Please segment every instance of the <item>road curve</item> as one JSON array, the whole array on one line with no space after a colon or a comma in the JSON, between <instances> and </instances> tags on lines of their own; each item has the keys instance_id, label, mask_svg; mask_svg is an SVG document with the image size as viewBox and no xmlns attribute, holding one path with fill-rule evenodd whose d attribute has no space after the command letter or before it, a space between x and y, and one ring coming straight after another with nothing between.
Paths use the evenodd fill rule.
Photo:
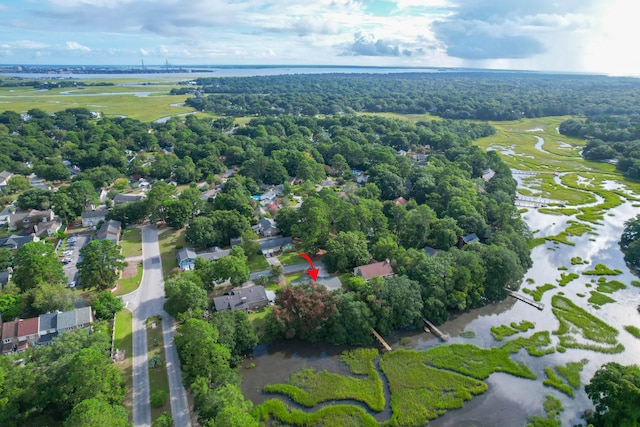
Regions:
<instances>
[{"instance_id":1,"label":"road curve","mask_svg":"<svg viewBox=\"0 0 640 427\"><path fill-rule=\"evenodd\" d=\"M140 287L135 291L122 297L124 302L133 313L133 424L137 427L146 427L151 426L149 381L147 351L147 341L145 321L149 316L162 315L162 323L166 363L169 382L172 416L176 426L191 426L190 417L185 390L182 382L180 366L173 338L175 327L174 320L163 309L164 299L164 285L160 253L156 228L152 225L142 226L142 247L143 273Z\"/></svg>"}]
</instances>

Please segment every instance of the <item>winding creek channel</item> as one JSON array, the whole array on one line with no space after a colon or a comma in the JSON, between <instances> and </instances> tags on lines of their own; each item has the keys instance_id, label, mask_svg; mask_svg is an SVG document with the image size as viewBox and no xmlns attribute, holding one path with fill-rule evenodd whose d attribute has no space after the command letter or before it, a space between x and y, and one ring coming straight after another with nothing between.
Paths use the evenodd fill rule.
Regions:
<instances>
[{"instance_id":1,"label":"winding creek channel","mask_svg":"<svg viewBox=\"0 0 640 427\"><path fill-rule=\"evenodd\" d=\"M546 305L543 311L511 298L499 303L456 315L439 328L452 338L446 343L442 343L432 335L418 329L398 331L386 340L393 348L422 349L455 343L468 343L483 347L499 346L505 341L495 341L490 332L490 327L528 320L535 323L535 329L522 335L528 336L537 331L555 331L560 324L551 311L551 296L561 293L579 306L619 330L618 341L624 345L625 351L618 354L605 354L587 350L569 349L564 353L557 352L541 357L532 357L524 350L512 355L512 359L526 364L539 377L535 380L519 378L503 373L494 373L486 381L489 387L488 391L466 402L462 408L450 411L429 423L432 427L475 426L524 426L531 415L542 415L544 396L550 394L560 399L565 409L561 415L563 425L584 425L582 413L593 406L582 388L602 364L613 361L625 364L639 363L640 341L624 330L623 325L640 326L640 315L636 308L640 302L640 290L630 284L635 278L625 264L618 243L625 221L640 213L640 208L632 206L630 201L607 211L601 224L594 227L594 233L570 238L576 246L547 242L532 250L533 267L525 274L521 288L533 288L548 283L556 285L561 273L576 273L580 276L566 285L544 293L541 301ZM313 345L299 341L287 341L258 346L254 357L246 362L245 367L252 363L256 366L242 370L244 395L256 404L273 397L282 399L293 408L304 409L284 396L262 393L262 387L267 384L285 383L292 373L307 367L349 375L348 368L339 361L339 354L349 347L328 345ZM624 283L628 287L610 295L616 302L604 305L599 309L587 302L591 280L595 277L579 274L599 263L623 271L621 275L608 277ZM581 374L581 387L573 399L542 384L545 377L544 368L583 360L589 360ZM553 235L563 230L571 216L547 215L532 209L522 215L537 237ZM390 418L388 388L386 392L387 405L384 411L373 415L381 422ZM579 257L590 262L583 265L571 265L571 257ZM474 331L475 337L468 339L460 336L461 331ZM611 189L619 186L618 182L606 181L604 188ZM552 344L557 345L558 337L551 334ZM349 403L340 401L323 404ZM315 411L324 405L319 406L307 411Z\"/></svg>"}]
</instances>

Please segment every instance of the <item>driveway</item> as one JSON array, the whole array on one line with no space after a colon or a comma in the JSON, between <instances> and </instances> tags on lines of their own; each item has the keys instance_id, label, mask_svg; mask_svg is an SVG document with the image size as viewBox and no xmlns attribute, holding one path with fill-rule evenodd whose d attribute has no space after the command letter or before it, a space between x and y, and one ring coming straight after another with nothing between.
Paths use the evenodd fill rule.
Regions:
<instances>
[{"instance_id":1,"label":"driveway","mask_svg":"<svg viewBox=\"0 0 640 427\"><path fill-rule=\"evenodd\" d=\"M149 376L147 353L147 337L145 323L147 318L158 314L162 316L162 322L166 364L169 381L171 410L175 426L191 426L190 417L185 390L182 381L180 366L173 338L175 327L175 321L162 309L165 300L161 261L156 228L152 225L147 225L142 228L142 247L143 273L140 287L135 291L122 297L128 309L133 312L133 425L146 427L151 425L150 405Z\"/></svg>"},{"instance_id":2,"label":"driveway","mask_svg":"<svg viewBox=\"0 0 640 427\"><path fill-rule=\"evenodd\" d=\"M80 249L88 243L91 239L91 234L73 234L68 237L74 236L76 237L76 241L73 248L66 248L72 251L71 255L69 255L72 261L63 266L63 270L67 278L67 283L74 281L78 282L78 274L77 263L82 259L79 255ZM64 257L60 257L61 261ZM60 252L58 255L62 254Z\"/></svg>"}]
</instances>

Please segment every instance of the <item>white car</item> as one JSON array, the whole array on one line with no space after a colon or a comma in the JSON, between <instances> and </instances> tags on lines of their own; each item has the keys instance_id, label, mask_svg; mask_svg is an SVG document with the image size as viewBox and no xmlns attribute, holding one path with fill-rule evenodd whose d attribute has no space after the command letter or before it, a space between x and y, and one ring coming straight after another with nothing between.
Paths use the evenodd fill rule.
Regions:
<instances>
[{"instance_id":1,"label":"white car","mask_svg":"<svg viewBox=\"0 0 640 427\"><path fill-rule=\"evenodd\" d=\"M74 280L75 281L71 281L68 285L69 288L74 288L76 285L76 281Z\"/></svg>"}]
</instances>

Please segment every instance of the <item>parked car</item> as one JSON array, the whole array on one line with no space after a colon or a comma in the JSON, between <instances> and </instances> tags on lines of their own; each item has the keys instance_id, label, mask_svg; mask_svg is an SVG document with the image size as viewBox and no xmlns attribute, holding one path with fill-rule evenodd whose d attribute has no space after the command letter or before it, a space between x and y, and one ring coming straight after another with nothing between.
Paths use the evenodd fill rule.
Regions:
<instances>
[{"instance_id":1,"label":"parked car","mask_svg":"<svg viewBox=\"0 0 640 427\"><path fill-rule=\"evenodd\" d=\"M74 281L71 281L67 286L70 288L75 288L76 284L76 283L75 279Z\"/></svg>"},{"instance_id":2,"label":"parked car","mask_svg":"<svg viewBox=\"0 0 640 427\"><path fill-rule=\"evenodd\" d=\"M61 262L64 264L67 264L71 262L73 260L69 257L64 258Z\"/></svg>"}]
</instances>

